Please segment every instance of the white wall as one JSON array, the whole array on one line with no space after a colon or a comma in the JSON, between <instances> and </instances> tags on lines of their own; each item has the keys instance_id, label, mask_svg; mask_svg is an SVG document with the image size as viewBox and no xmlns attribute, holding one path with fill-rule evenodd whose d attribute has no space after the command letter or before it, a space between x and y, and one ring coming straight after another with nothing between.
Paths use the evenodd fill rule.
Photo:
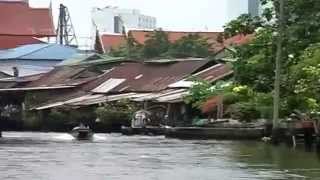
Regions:
<instances>
[{"instance_id":1,"label":"white wall","mask_svg":"<svg viewBox=\"0 0 320 180\"><path fill-rule=\"evenodd\" d=\"M139 10L121 9L111 7L107 7L103 9L94 8L92 11L92 19L94 23L97 27L99 31L104 32L110 33L114 33L114 16L120 16L123 22L125 27L131 29L155 29L156 27L156 18L150 16L142 15Z\"/></svg>"}]
</instances>

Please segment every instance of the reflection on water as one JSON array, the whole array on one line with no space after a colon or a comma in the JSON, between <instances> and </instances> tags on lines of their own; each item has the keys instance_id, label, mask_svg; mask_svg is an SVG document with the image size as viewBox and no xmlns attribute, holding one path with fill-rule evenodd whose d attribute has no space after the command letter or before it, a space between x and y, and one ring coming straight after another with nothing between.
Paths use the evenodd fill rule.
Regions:
<instances>
[{"instance_id":1,"label":"reflection on water","mask_svg":"<svg viewBox=\"0 0 320 180\"><path fill-rule=\"evenodd\" d=\"M275 147L257 142L209 141L185 141L160 137L133 136L129 137L116 134L95 134L93 141L76 141L70 134L56 133L25 133L5 132L0 140L0 179L29 180L80 180L93 180L116 179L126 180L131 179L144 180L173 179L178 180L211 179L269 179L320 179L320 161L314 153L307 153L302 150L294 150L283 147Z\"/></svg>"}]
</instances>

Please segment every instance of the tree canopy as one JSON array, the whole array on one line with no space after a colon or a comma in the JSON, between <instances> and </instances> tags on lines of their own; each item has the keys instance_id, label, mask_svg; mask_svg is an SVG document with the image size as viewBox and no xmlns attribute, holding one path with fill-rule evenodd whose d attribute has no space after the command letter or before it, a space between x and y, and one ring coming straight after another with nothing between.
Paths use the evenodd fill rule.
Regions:
<instances>
[{"instance_id":1,"label":"tree canopy","mask_svg":"<svg viewBox=\"0 0 320 180\"><path fill-rule=\"evenodd\" d=\"M131 33L129 32L126 38L126 44L118 49L111 50L110 55L118 57L120 56L123 57L145 59L149 59L162 57L175 58L200 57L207 57L214 53L211 48L211 44L208 41L208 39L202 38L199 34L195 33L193 34L189 34L174 42L170 42L167 33L161 30L156 30L151 33L147 36L147 39L144 44L140 44L133 38Z\"/></svg>"},{"instance_id":2,"label":"tree canopy","mask_svg":"<svg viewBox=\"0 0 320 180\"><path fill-rule=\"evenodd\" d=\"M280 115L283 117L288 115L296 109L307 113L320 111L320 85L319 81L320 73L320 23L319 19L320 15L320 0L285 0L285 32L283 36L284 41L283 46L283 57L281 61L281 88ZM242 15L225 25L225 38L238 34L254 34L254 39L248 44L235 47L235 54L237 61L232 63L234 71L234 78L233 83L235 87L244 87L252 92L246 98L238 98L242 96L232 91L232 98L237 100L231 103L230 108L243 110L244 104L247 108L253 106L262 114L272 114L272 97L274 86L276 50L276 43L279 35L278 31L279 9L279 0L261 0L262 4L269 4L273 5L265 9L261 17L252 17L247 14ZM194 87L190 92L189 101L193 98L200 105L206 98L200 98L199 93L205 94L205 97L216 94L209 91L216 85L205 85ZM230 97L230 87L224 91L225 97ZM261 108L267 111L260 111Z\"/></svg>"}]
</instances>

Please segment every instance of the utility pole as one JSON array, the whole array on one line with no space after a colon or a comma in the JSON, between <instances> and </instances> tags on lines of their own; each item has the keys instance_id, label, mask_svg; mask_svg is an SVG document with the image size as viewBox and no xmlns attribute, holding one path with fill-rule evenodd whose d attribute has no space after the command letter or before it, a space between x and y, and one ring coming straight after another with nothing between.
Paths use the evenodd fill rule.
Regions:
<instances>
[{"instance_id":1,"label":"utility pole","mask_svg":"<svg viewBox=\"0 0 320 180\"><path fill-rule=\"evenodd\" d=\"M280 80L281 74L281 62L283 54L282 52L283 50L283 39L285 28L284 9L284 1L286 0L278 0L279 4L279 11L278 30L277 43L276 64L275 74L274 91L274 99L273 118L273 129L275 134L277 137L277 133L275 133L275 131L277 131L279 124L279 114L280 94L280 84L281 78Z\"/></svg>"}]
</instances>

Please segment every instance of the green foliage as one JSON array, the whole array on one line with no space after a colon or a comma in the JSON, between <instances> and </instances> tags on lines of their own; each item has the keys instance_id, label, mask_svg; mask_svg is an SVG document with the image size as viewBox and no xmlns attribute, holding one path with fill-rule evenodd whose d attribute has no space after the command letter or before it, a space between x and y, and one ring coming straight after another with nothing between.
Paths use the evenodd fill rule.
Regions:
<instances>
[{"instance_id":1,"label":"green foliage","mask_svg":"<svg viewBox=\"0 0 320 180\"><path fill-rule=\"evenodd\" d=\"M320 74L320 44L317 43L312 45L306 49L300 58L301 60L297 64L290 67L290 84L292 84L291 88L294 90L291 96L288 100L288 106L294 106L305 111L310 112L320 111L319 103L320 99L320 84L319 80Z\"/></svg>"},{"instance_id":2,"label":"green foliage","mask_svg":"<svg viewBox=\"0 0 320 180\"><path fill-rule=\"evenodd\" d=\"M228 38L236 35L241 34L245 35L254 33L257 28L262 26L263 22L261 18L257 16L258 17L252 17L251 15L247 14L242 14L236 19L231 21L224 26L224 32L225 38Z\"/></svg>"},{"instance_id":3,"label":"green foliage","mask_svg":"<svg viewBox=\"0 0 320 180\"><path fill-rule=\"evenodd\" d=\"M126 57L131 59L140 58L142 57L143 46L136 41L133 37L131 32L129 32L127 37L126 40L126 44L122 46L119 48L115 49L111 49L109 55L115 57Z\"/></svg>"},{"instance_id":4,"label":"green foliage","mask_svg":"<svg viewBox=\"0 0 320 180\"><path fill-rule=\"evenodd\" d=\"M260 114L258 110L256 109L255 104L248 102L240 102L230 105L227 111L227 114L230 114L231 118L236 119L241 121L250 122L253 120L258 119L260 116Z\"/></svg>"},{"instance_id":5,"label":"green foliage","mask_svg":"<svg viewBox=\"0 0 320 180\"><path fill-rule=\"evenodd\" d=\"M211 44L208 43L207 39L202 38L199 34L195 33L196 34L190 34L180 39L173 43L169 41L167 33L161 30L156 30L149 34L146 41L144 45L139 44L133 37L131 33L129 33L126 39L126 44L117 49L111 49L110 55L116 57L125 57L133 59L133 58L140 59L148 59L164 57L182 58L193 57L206 57L210 56L213 52L211 52Z\"/></svg>"},{"instance_id":6,"label":"green foliage","mask_svg":"<svg viewBox=\"0 0 320 180\"><path fill-rule=\"evenodd\" d=\"M281 74L281 111L284 116L290 114L295 108L307 112L319 110L319 90L320 84L318 78L320 74L320 67L319 63L320 55L320 50L319 46L320 38L320 21L317 20L320 15L320 1L316 0L285 0L285 26L283 56ZM278 33L279 1L271 0L261 0L262 4L272 3L274 7L267 8L263 14L263 18L259 20L247 15L243 15L229 23L225 26L226 36L231 36L239 33L246 34L255 33L255 39L249 44L238 47L236 47L236 61L233 65L235 73L235 83L247 86L251 88L257 93L269 94L273 92L276 46ZM258 111L264 111L264 116L269 116L272 104L263 107Z\"/></svg>"},{"instance_id":7,"label":"green foliage","mask_svg":"<svg viewBox=\"0 0 320 180\"><path fill-rule=\"evenodd\" d=\"M99 107L98 109L97 107L96 113L98 117L101 121L101 123L106 124L104 125L121 124L128 124L128 123L130 120L132 114L125 111L121 111L117 110L109 109L106 107Z\"/></svg>"},{"instance_id":8,"label":"green foliage","mask_svg":"<svg viewBox=\"0 0 320 180\"><path fill-rule=\"evenodd\" d=\"M51 128L56 129L68 123L68 118L69 120L68 114L62 111L60 111L56 109L52 109L48 115L47 120L47 126L49 127L53 127Z\"/></svg>"},{"instance_id":9,"label":"green foliage","mask_svg":"<svg viewBox=\"0 0 320 180\"><path fill-rule=\"evenodd\" d=\"M95 112L97 116L103 124L108 125L119 124L128 125L130 122L132 116L138 109L138 108L135 104L128 102L130 101L124 100L126 101L120 101L113 104L106 104L102 107L97 108Z\"/></svg>"},{"instance_id":10,"label":"green foliage","mask_svg":"<svg viewBox=\"0 0 320 180\"><path fill-rule=\"evenodd\" d=\"M183 37L172 44L168 52L169 56L177 58L196 57L207 57L211 54L209 50L211 46L208 42L208 40L203 38L198 34L190 34L187 36Z\"/></svg>"},{"instance_id":11,"label":"green foliage","mask_svg":"<svg viewBox=\"0 0 320 180\"><path fill-rule=\"evenodd\" d=\"M70 130L75 126L77 126L80 122L91 126L94 124L96 117L94 112L93 109L89 108L84 108L86 109L51 109L49 113L42 118L43 123L43 127L41 127L45 130L60 131L66 131Z\"/></svg>"},{"instance_id":12,"label":"green foliage","mask_svg":"<svg viewBox=\"0 0 320 180\"><path fill-rule=\"evenodd\" d=\"M169 42L168 36L165 32L160 29L161 30L156 30L148 36L146 37L148 38L145 42L145 44L143 48L143 57L147 58L151 58L160 57L164 54L169 50L170 43Z\"/></svg>"},{"instance_id":13,"label":"green foliage","mask_svg":"<svg viewBox=\"0 0 320 180\"><path fill-rule=\"evenodd\" d=\"M202 80L194 80L194 84L190 89L188 94L184 99L184 101L188 104L192 104L192 106L196 108L200 108L203 103L209 98L213 96L220 95L227 91L226 89L230 88L232 85L232 83L228 82L221 81L216 83L215 85L211 85L209 82Z\"/></svg>"},{"instance_id":14,"label":"green foliage","mask_svg":"<svg viewBox=\"0 0 320 180\"><path fill-rule=\"evenodd\" d=\"M239 85L228 82L220 81L213 85L205 81L198 81L196 80L194 85L190 90L188 96L185 97L185 102L192 105L193 107L201 109L203 103L207 101L207 99L218 95L223 97L223 102L227 110L226 114L233 118L238 119L244 121L251 121L258 118L262 118L271 119L272 111L272 105L273 101L271 93L265 93L257 92L248 86L244 85Z\"/></svg>"},{"instance_id":15,"label":"green foliage","mask_svg":"<svg viewBox=\"0 0 320 180\"><path fill-rule=\"evenodd\" d=\"M25 111L25 116L24 118L23 125L26 130L33 130L31 131L41 130L43 123L43 122L39 116L40 115L36 112L27 111L26 113Z\"/></svg>"}]
</instances>

